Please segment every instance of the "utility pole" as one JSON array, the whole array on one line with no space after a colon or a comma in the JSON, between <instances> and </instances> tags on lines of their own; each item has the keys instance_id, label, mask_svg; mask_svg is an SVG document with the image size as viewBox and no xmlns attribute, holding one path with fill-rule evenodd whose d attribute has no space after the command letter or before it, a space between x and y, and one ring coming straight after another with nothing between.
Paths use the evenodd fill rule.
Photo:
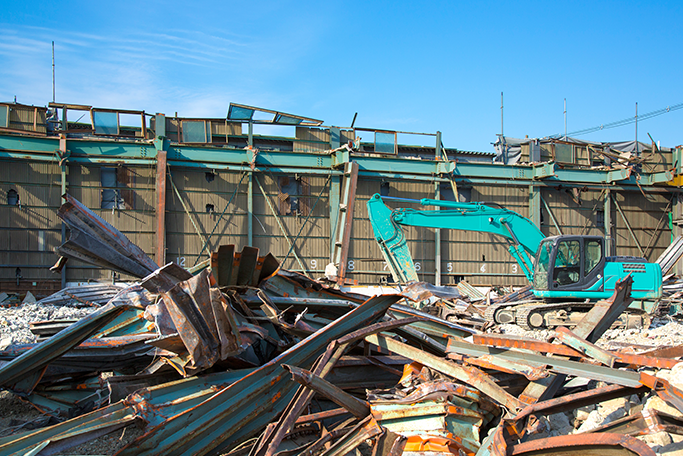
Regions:
<instances>
[{"instance_id":1,"label":"utility pole","mask_svg":"<svg viewBox=\"0 0 683 456\"><path fill-rule=\"evenodd\" d=\"M635 152L637 156L639 154L638 133L638 102L636 102L635 107Z\"/></svg>"}]
</instances>

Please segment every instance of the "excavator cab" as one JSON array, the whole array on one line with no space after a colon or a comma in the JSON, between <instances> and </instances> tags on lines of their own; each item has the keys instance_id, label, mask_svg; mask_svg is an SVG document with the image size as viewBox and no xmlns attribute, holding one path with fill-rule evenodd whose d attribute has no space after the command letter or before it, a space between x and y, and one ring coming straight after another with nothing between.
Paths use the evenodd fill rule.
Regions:
<instances>
[{"instance_id":1,"label":"excavator cab","mask_svg":"<svg viewBox=\"0 0 683 456\"><path fill-rule=\"evenodd\" d=\"M537 252L533 284L534 289L548 291L547 296L552 297L554 293L561 297L566 295L565 291L572 291L589 290L602 291L603 272L605 264L604 245L604 238L597 236L585 236L563 235L550 237L542 241Z\"/></svg>"}]
</instances>

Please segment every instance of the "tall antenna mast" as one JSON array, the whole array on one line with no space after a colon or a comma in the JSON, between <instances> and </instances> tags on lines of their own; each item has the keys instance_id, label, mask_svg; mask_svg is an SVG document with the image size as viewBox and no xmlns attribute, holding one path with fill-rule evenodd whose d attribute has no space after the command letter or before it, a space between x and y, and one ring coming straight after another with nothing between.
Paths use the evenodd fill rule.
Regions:
<instances>
[{"instance_id":1,"label":"tall antenna mast","mask_svg":"<svg viewBox=\"0 0 683 456\"><path fill-rule=\"evenodd\" d=\"M52 81L53 95L52 99L53 103L56 101L55 82L55 67L54 46L54 41L52 41Z\"/></svg>"},{"instance_id":2,"label":"tall antenna mast","mask_svg":"<svg viewBox=\"0 0 683 456\"><path fill-rule=\"evenodd\" d=\"M504 133L503 126L503 106L504 108L503 101L503 92L501 92L501 130L501 136L502 138L504 136L503 131Z\"/></svg>"},{"instance_id":3,"label":"tall antenna mast","mask_svg":"<svg viewBox=\"0 0 683 456\"><path fill-rule=\"evenodd\" d=\"M567 139L567 107L566 98L564 98L564 126L565 132L564 136L565 142Z\"/></svg>"}]
</instances>

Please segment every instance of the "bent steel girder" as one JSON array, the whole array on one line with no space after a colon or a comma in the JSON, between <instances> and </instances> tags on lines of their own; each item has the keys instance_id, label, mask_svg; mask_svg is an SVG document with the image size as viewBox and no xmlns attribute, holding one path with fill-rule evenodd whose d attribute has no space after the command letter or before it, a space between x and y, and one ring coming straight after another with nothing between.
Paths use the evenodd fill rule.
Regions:
<instances>
[{"instance_id":1,"label":"bent steel girder","mask_svg":"<svg viewBox=\"0 0 683 456\"><path fill-rule=\"evenodd\" d=\"M298 384L290 380L280 366L284 364L309 368L330 342L356 329L373 323L381 318L389 307L401 297L396 295L385 295L371 298L360 306L304 340L281 355L194 407L170 418L134 441L117 454L122 455L202 455L220 450L227 451L243 440L256 434L282 412L296 391Z\"/></svg>"}]
</instances>

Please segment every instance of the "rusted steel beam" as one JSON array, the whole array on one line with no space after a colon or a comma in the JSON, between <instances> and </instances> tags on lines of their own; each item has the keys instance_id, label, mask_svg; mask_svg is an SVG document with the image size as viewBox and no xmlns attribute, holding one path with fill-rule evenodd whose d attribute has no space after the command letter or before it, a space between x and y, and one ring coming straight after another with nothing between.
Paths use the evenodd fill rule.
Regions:
<instances>
[{"instance_id":1,"label":"rusted steel beam","mask_svg":"<svg viewBox=\"0 0 683 456\"><path fill-rule=\"evenodd\" d=\"M477 368L461 366L451 361L428 353L393 339L380 335L372 335L365 338L366 341L405 357L417 361L422 364L459 380L480 390L515 414L523 408L523 403L497 385L493 379L485 373Z\"/></svg>"},{"instance_id":2,"label":"rusted steel beam","mask_svg":"<svg viewBox=\"0 0 683 456\"><path fill-rule=\"evenodd\" d=\"M407 437L385 430L384 434L377 439L373 446L372 456L401 456L404 452L407 441Z\"/></svg>"},{"instance_id":3,"label":"rusted steel beam","mask_svg":"<svg viewBox=\"0 0 683 456\"><path fill-rule=\"evenodd\" d=\"M648 445L633 437L619 434L601 433L603 434L577 434L552 437L530 441L508 447L507 456L535 455L542 454L546 456L568 456L572 455L581 456L588 454L605 454L631 456L655 456L656 454ZM495 455L505 455L496 448Z\"/></svg>"},{"instance_id":4,"label":"rusted steel beam","mask_svg":"<svg viewBox=\"0 0 683 456\"><path fill-rule=\"evenodd\" d=\"M592 358L597 360L610 367L613 367L618 357L600 348L575 334L565 327L560 327L555 330L555 337L564 344L569 346Z\"/></svg>"},{"instance_id":5,"label":"rusted steel beam","mask_svg":"<svg viewBox=\"0 0 683 456\"><path fill-rule=\"evenodd\" d=\"M594 306L583 318L575 328L573 332L578 336L583 338L589 342L595 343L602 335L618 318L628 307L633 300L630 296L633 280L630 275L616 283L614 294L608 299L598 301Z\"/></svg>"},{"instance_id":6,"label":"rusted steel beam","mask_svg":"<svg viewBox=\"0 0 683 456\"><path fill-rule=\"evenodd\" d=\"M156 248L155 259L158 264L165 264L166 242L166 191L167 153L165 150L157 150L156 165L156 180L155 184L156 196Z\"/></svg>"},{"instance_id":7,"label":"rusted steel beam","mask_svg":"<svg viewBox=\"0 0 683 456\"><path fill-rule=\"evenodd\" d=\"M623 312L632 301L630 294L633 282L633 278L629 276L622 280L616 282L614 294L606 300L599 301L583 318L575 328L574 333L590 342L595 343ZM566 374L556 374L534 382L530 382L520 396L520 400L527 403L531 403L541 400L552 398L566 379Z\"/></svg>"},{"instance_id":8,"label":"rusted steel beam","mask_svg":"<svg viewBox=\"0 0 683 456\"><path fill-rule=\"evenodd\" d=\"M330 342L357 328L370 325L382 318L389 307L401 297L394 295L383 295L371 298L358 307L264 365L195 406L170 417L122 449L120 455L150 456L159 454L178 455L192 454L197 456L221 451L227 452L244 440L260 433L262 429L284 411L287 404L295 393L295 384L285 376L280 365L288 364L309 368Z\"/></svg>"},{"instance_id":9,"label":"rusted steel beam","mask_svg":"<svg viewBox=\"0 0 683 456\"><path fill-rule=\"evenodd\" d=\"M666 432L672 434L683 435L683 420L677 417L662 412L656 409L646 409L636 414L625 417L593 429L588 433L596 433L603 432L623 434L634 436L652 434L660 432Z\"/></svg>"},{"instance_id":10,"label":"rusted steel beam","mask_svg":"<svg viewBox=\"0 0 683 456\"><path fill-rule=\"evenodd\" d=\"M359 419L365 418L370 412L369 404L354 397L332 384L311 373L310 371L293 366L283 365L283 367L289 370L294 380L304 386L327 398L346 409Z\"/></svg>"},{"instance_id":11,"label":"rusted steel beam","mask_svg":"<svg viewBox=\"0 0 683 456\"><path fill-rule=\"evenodd\" d=\"M348 415L349 411L344 408L338 408L334 409L325 411L301 416L296 420L295 424L304 424L319 421L330 418L333 418L341 416Z\"/></svg>"},{"instance_id":12,"label":"rusted steel beam","mask_svg":"<svg viewBox=\"0 0 683 456\"><path fill-rule=\"evenodd\" d=\"M321 454L321 456L342 456L347 454L352 451L367 440L383 435L385 431L370 415L362 421L350 431L336 442L326 451Z\"/></svg>"},{"instance_id":13,"label":"rusted steel beam","mask_svg":"<svg viewBox=\"0 0 683 456\"><path fill-rule=\"evenodd\" d=\"M532 404L524 408L518 415L511 419L505 420L504 424L509 434L521 438L527 433L528 419L532 417L544 416L567 411L621 397L625 397L642 392L645 386L633 387L627 387L615 385L610 385L603 387L567 395L545 401Z\"/></svg>"},{"instance_id":14,"label":"rusted steel beam","mask_svg":"<svg viewBox=\"0 0 683 456\"><path fill-rule=\"evenodd\" d=\"M70 228L70 239L57 248L57 252L64 257L74 258L97 266L122 272L139 278L144 277L158 269L156 263L150 259L144 251L134 244L123 234L70 195L64 194L66 201L59 209L57 214Z\"/></svg>"},{"instance_id":15,"label":"rusted steel beam","mask_svg":"<svg viewBox=\"0 0 683 456\"><path fill-rule=\"evenodd\" d=\"M346 164L347 168L344 179L349 180L344 183L346 199L343 203L345 206L344 212L341 217L343 225L339 226L338 230L344 230L341 234L341 239L337 238L334 242L340 242L338 255L339 259L338 270L338 278L337 282L342 285L345 283L347 269L348 251L350 243L353 222L357 183L358 179L359 165L355 160Z\"/></svg>"},{"instance_id":16,"label":"rusted steel beam","mask_svg":"<svg viewBox=\"0 0 683 456\"><path fill-rule=\"evenodd\" d=\"M287 406L276 426L264 433L250 456L270 456L276 453L278 447L284 438L292 429L296 421L313 396L312 391L302 387L297 391L295 396ZM330 373L348 345L363 339L367 335L383 331L388 331L397 327L419 321L420 317L414 317L393 321L376 323L369 326L349 333L330 343L326 351L317 362L313 370L314 374L323 378Z\"/></svg>"},{"instance_id":17,"label":"rusted steel beam","mask_svg":"<svg viewBox=\"0 0 683 456\"><path fill-rule=\"evenodd\" d=\"M83 342L120 314L130 306L115 304L110 302L44 342L6 364L0 368L0 386L9 387L14 383L20 381L33 373L41 371L52 361Z\"/></svg>"},{"instance_id":18,"label":"rusted steel beam","mask_svg":"<svg viewBox=\"0 0 683 456\"><path fill-rule=\"evenodd\" d=\"M522 375L529 380L532 381L547 377L549 373L544 365L538 366L527 364L522 362L508 361L497 359L492 355L485 355L477 358L467 357L463 360L468 364L473 365L487 369L492 369L508 373Z\"/></svg>"},{"instance_id":19,"label":"rusted steel beam","mask_svg":"<svg viewBox=\"0 0 683 456\"><path fill-rule=\"evenodd\" d=\"M663 400L683 413L683 392L679 389L671 384L666 380L641 372L640 375L640 383L654 390Z\"/></svg>"},{"instance_id":20,"label":"rusted steel beam","mask_svg":"<svg viewBox=\"0 0 683 456\"><path fill-rule=\"evenodd\" d=\"M473 343L479 345L484 345L492 347L533 350L531 351L556 354L557 355L583 357L582 353L568 346L556 344L530 339L525 339L499 334L473 334ZM681 361L679 360L642 354L639 355L621 352L608 352L616 356L620 363L632 365L653 367L658 368L670 369Z\"/></svg>"}]
</instances>

